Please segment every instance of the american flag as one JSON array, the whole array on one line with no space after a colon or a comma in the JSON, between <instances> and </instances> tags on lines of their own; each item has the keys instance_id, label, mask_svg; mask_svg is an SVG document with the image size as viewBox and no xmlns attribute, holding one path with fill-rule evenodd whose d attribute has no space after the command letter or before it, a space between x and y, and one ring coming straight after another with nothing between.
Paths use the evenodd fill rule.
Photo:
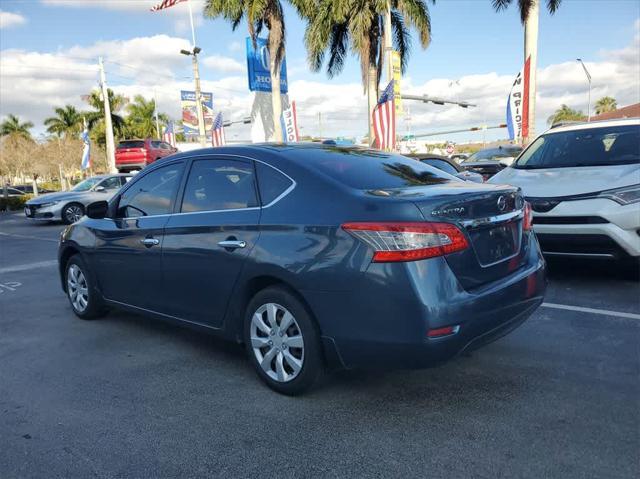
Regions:
<instances>
[{"instance_id":1,"label":"american flag","mask_svg":"<svg viewBox=\"0 0 640 479\"><path fill-rule=\"evenodd\" d=\"M382 150L393 150L395 146L396 131L395 124L394 80L392 80L382 93L372 114L373 118L374 133L377 147Z\"/></svg>"},{"instance_id":2,"label":"american flag","mask_svg":"<svg viewBox=\"0 0 640 479\"><path fill-rule=\"evenodd\" d=\"M174 125L172 121L169 121L167 125L164 129L162 137L162 140L167 143L174 147L176 146L176 138L174 129Z\"/></svg>"},{"instance_id":3,"label":"american flag","mask_svg":"<svg viewBox=\"0 0 640 479\"><path fill-rule=\"evenodd\" d=\"M213 123L212 128L212 147L224 146L226 143L224 131L223 120L222 114L220 111L216 116Z\"/></svg>"},{"instance_id":4,"label":"american flag","mask_svg":"<svg viewBox=\"0 0 640 479\"><path fill-rule=\"evenodd\" d=\"M150 9L153 12L169 8L179 3L180 3L184 2L189 0L162 0L162 1Z\"/></svg>"}]
</instances>

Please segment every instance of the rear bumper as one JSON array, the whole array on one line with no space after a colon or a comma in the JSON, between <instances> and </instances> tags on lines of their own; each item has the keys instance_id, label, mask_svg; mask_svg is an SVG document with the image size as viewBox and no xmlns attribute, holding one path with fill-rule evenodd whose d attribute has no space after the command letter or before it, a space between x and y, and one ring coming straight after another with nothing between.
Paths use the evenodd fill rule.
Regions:
<instances>
[{"instance_id":1,"label":"rear bumper","mask_svg":"<svg viewBox=\"0 0 640 479\"><path fill-rule=\"evenodd\" d=\"M546 287L545 264L537 247L531 249L529 261L526 266L505 278L470 292L463 289L442 258L405 264L408 281L405 285L386 284L376 288L375 279L366 290L349 294L327 293L304 293L317 318L326 344L335 345L335 350L327 354L338 357L342 366L348 368L422 368L432 366L452 358L466 350L476 349L507 334L525 321L542 302ZM454 325L460 328L456 334L433 339L427 337L428 330Z\"/></svg>"},{"instance_id":2,"label":"rear bumper","mask_svg":"<svg viewBox=\"0 0 640 479\"><path fill-rule=\"evenodd\" d=\"M149 164L145 161L124 162L120 162L116 161L116 168L120 171L127 170L131 170L142 169Z\"/></svg>"}]
</instances>

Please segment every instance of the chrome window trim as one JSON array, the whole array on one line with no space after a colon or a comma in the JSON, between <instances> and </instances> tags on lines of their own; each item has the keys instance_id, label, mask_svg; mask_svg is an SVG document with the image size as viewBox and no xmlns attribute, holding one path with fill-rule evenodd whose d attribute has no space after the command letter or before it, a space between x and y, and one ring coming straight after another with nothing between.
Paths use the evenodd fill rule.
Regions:
<instances>
[{"instance_id":1,"label":"chrome window trim","mask_svg":"<svg viewBox=\"0 0 640 479\"><path fill-rule=\"evenodd\" d=\"M134 219L138 220L142 218L154 218L171 217L181 215L187 215L211 213L233 212L264 209L271 207L288 195L297 186L297 182L288 175L276 167L261 160L241 155L233 154L225 154L212 153L195 155L179 159L184 161L200 159L206 159L212 157L230 157L259 162L275 170L289 179L292 183L287 189L267 205L255 207L240 208L217 210L207 210L191 212L180 212L157 215L140 216L115 218L121 220Z\"/></svg>"}]
</instances>

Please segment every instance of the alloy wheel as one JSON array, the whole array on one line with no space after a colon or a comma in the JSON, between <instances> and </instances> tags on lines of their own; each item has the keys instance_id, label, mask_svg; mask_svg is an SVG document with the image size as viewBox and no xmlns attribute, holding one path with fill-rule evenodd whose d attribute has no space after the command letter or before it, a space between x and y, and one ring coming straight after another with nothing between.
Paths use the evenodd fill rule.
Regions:
<instances>
[{"instance_id":1,"label":"alloy wheel","mask_svg":"<svg viewBox=\"0 0 640 479\"><path fill-rule=\"evenodd\" d=\"M82 208L78 205L69 205L65 210L65 217L69 223L74 223L78 221L82 218L83 214Z\"/></svg>"},{"instance_id":2,"label":"alloy wheel","mask_svg":"<svg viewBox=\"0 0 640 479\"><path fill-rule=\"evenodd\" d=\"M72 264L68 269L67 278L67 292L73 307L77 312L81 313L85 311L89 302L89 297L87 281L81 269L76 264Z\"/></svg>"},{"instance_id":3,"label":"alloy wheel","mask_svg":"<svg viewBox=\"0 0 640 479\"><path fill-rule=\"evenodd\" d=\"M304 342L301 330L293 315L284 307L275 303L268 303L259 307L253 315L250 326L250 336L252 349L258 363L264 372L272 379L278 382L287 382L293 380L301 371L304 361Z\"/></svg>"}]
</instances>

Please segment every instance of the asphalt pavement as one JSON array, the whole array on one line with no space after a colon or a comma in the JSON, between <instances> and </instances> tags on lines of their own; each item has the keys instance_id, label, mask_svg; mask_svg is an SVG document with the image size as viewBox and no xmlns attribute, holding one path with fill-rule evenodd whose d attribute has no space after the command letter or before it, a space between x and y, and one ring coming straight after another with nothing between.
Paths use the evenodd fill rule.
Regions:
<instances>
[{"instance_id":1,"label":"asphalt pavement","mask_svg":"<svg viewBox=\"0 0 640 479\"><path fill-rule=\"evenodd\" d=\"M296 399L278 395L260 384L239 346L176 326L117 311L98 321L77 320L60 288L55 259L61 224L30 224L19 214L0 214L0 478L17 478L312 477L551 478L640 478L640 285L636 274L622 273L615 265L557 261L550 264L550 284L545 304L518 330L489 346L437 368L417 371L331 373L313 393Z\"/></svg>"}]
</instances>

